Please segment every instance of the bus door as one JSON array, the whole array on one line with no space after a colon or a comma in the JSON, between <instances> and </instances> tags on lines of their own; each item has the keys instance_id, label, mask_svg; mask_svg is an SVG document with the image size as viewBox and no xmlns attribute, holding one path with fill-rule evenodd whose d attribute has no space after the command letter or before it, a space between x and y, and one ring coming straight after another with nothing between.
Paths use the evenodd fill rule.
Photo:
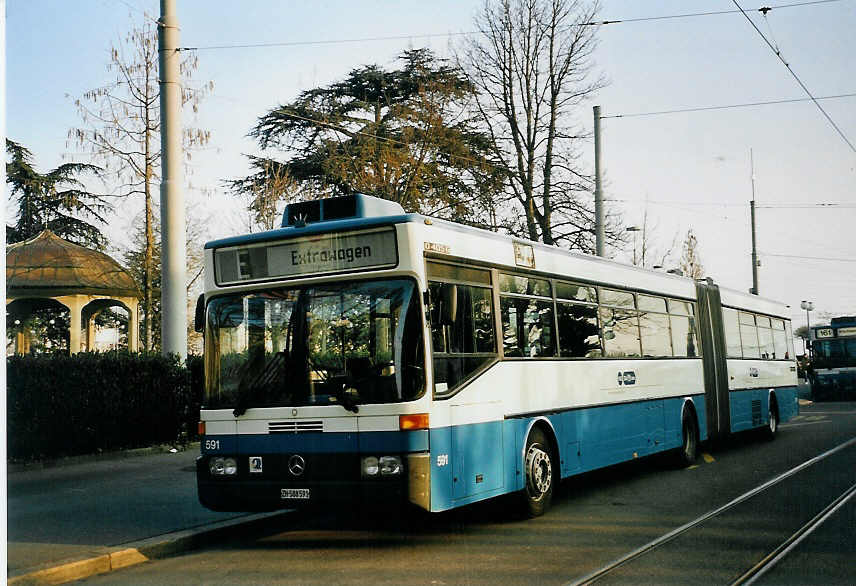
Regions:
<instances>
[{"instance_id":1,"label":"bus door","mask_svg":"<svg viewBox=\"0 0 856 586\"><path fill-rule=\"evenodd\" d=\"M698 316L703 366L708 437L715 438L727 435L730 431L730 414L729 391L724 334L720 293L718 286L709 280L696 282L698 305Z\"/></svg>"}]
</instances>

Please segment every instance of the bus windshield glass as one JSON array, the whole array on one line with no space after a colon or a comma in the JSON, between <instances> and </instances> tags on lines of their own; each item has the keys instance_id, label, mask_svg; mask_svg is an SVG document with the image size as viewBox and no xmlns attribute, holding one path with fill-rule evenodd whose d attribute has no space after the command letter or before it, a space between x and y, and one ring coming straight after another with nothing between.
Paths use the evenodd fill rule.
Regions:
<instances>
[{"instance_id":1,"label":"bus windshield glass","mask_svg":"<svg viewBox=\"0 0 856 586\"><path fill-rule=\"evenodd\" d=\"M325 405L338 404L356 413L360 404L399 402L417 399L424 390L424 362L422 312L414 282L404 279L381 281L353 281L274 289L214 298L207 306L205 342L206 377L204 409L232 408L237 416L254 407Z\"/></svg>"},{"instance_id":2,"label":"bus windshield glass","mask_svg":"<svg viewBox=\"0 0 856 586\"><path fill-rule=\"evenodd\" d=\"M815 368L829 368L849 366L856 366L856 338L846 339L820 340L814 342L813 351L813 364Z\"/></svg>"}]
</instances>

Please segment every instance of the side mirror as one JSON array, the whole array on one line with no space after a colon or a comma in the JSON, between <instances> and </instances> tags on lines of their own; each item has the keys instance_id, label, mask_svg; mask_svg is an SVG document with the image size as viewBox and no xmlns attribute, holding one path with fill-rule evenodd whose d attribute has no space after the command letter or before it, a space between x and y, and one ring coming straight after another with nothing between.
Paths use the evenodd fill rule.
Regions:
<instances>
[{"instance_id":1,"label":"side mirror","mask_svg":"<svg viewBox=\"0 0 856 586\"><path fill-rule=\"evenodd\" d=\"M440 288L439 311L439 320L441 325L454 325L457 312L457 285L448 283L443 283Z\"/></svg>"},{"instance_id":2,"label":"side mirror","mask_svg":"<svg viewBox=\"0 0 856 586\"><path fill-rule=\"evenodd\" d=\"M205 323L205 303L204 294L200 294L197 300L195 311L194 322L194 330L197 332L203 332Z\"/></svg>"}]
</instances>

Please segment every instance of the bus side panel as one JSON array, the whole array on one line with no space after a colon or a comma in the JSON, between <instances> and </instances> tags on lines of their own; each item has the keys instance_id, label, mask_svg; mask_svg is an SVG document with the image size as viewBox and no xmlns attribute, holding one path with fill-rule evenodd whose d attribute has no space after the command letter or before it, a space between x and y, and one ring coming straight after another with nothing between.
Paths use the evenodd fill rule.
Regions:
<instances>
[{"instance_id":1,"label":"bus side panel","mask_svg":"<svg viewBox=\"0 0 856 586\"><path fill-rule=\"evenodd\" d=\"M561 462L561 473L563 478L576 474L582 471L581 443L579 417L580 411L569 411L554 416L550 418L556 430Z\"/></svg>"},{"instance_id":2,"label":"bus side panel","mask_svg":"<svg viewBox=\"0 0 856 586\"><path fill-rule=\"evenodd\" d=\"M431 447L431 511L441 511L469 504L514 490L512 480L517 471L514 454L515 436L506 431L506 422L500 421L487 422L431 429L430 441Z\"/></svg>"},{"instance_id":3,"label":"bus side panel","mask_svg":"<svg viewBox=\"0 0 856 586\"><path fill-rule=\"evenodd\" d=\"M766 399L767 389L753 389L749 390L731 391L730 396L731 432L733 433L759 427L765 423L766 419L766 407L767 403Z\"/></svg>"},{"instance_id":4,"label":"bus side panel","mask_svg":"<svg viewBox=\"0 0 856 586\"><path fill-rule=\"evenodd\" d=\"M431 497L430 502L432 511L436 512L443 511L453 508L453 470L451 454L452 450L452 428L449 426L438 428L429 429L430 435L431 459L430 469Z\"/></svg>"},{"instance_id":5,"label":"bus side panel","mask_svg":"<svg viewBox=\"0 0 856 586\"><path fill-rule=\"evenodd\" d=\"M731 400L732 432L738 432L765 426L769 423L769 399L771 391L775 395L779 418L779 423L783 423L798 415L799 411L797 387L777 387L735 391L731 391Z\"/></svg>"},{"instance_id":6,"label":"bus side panel","mask_svg":"<svg viewBox=\"0 0 856 586\"><path fill-rule=\"evenodd\" d=\"M664 403L665 425L665 438L660 450L667 450L677 448L681 446L683 438L682 433L682 420L685 398L681 397L666 399ZM699 434L699 438L702 442L707 439L707 421L705 409L705 398L703 394L690 397L695 411Z\"/></svg>"},{"instance_id":7,"label":"bus side panel","mask_svg":"<svg viewBox=\"0 0 856 586\"><path fill-rule=\"evenodd\" d=\"M661 402L635 402L631 403L586 409L572 412L576 415L581 438L581 461L583 470L591 470L626 461L653 452L649 442L649 428L652 415L652 404Z\"/></svg>"},{"instance_id":8,"label":"bus side panel","mask_svg":"<svg viewBox=\"0 0 856 586\"><path fill-rule=\"evenodd\" d=\"M492 422L453 426L451 432L452 448L453 498L457 500L486 492L493 491L502 487L503 451L503 441L502 424L499 420Z\"/></svg>"},{"instance_id":9,"label":"bus side panel","mask_svg":"<svg viewBox=\"0 0 856 586\"><path fill-rule=\"evenodd\" d=\"M791 387L782 387L774 389L774 391L777 403L779 416L779 422L783 423L788 421L799 414L799 404L798 387L795 386Z\"/></svg>"}]
</instances>

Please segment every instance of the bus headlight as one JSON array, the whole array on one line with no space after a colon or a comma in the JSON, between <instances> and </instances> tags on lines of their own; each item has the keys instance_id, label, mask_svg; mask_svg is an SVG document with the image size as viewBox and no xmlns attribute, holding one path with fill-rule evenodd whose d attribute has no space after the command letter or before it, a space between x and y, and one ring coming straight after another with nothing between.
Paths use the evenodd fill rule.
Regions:
<instances>
[{"instance_id":1,"label":"bus headlight","mask_svg":"<svg viewBox=\"0 0 856 586\"><path fill-rule=\"evenodd\" d=\"M233 458L214 457L209 461L209 471L212 476L233 476L237 474L237 461Z\"/></svg>"},{"instance_id":2,"label":"bus headlight","mask_svg":"<svg viewBox=\"0 0 856 586\"><path fill-rule=\"evenodd\" d=\"M398 456L368 456L361 459L361 472L363 477L392 476L398 476L402 474L403 467L401 458Z\"/></svg>"},{"instance_id":3,"label":"bus headlight","mask_svg":"<svg viewBox=\"0 0 856 586\"><path fill-rule=\"evenodd\" d=\"M373 477L378 475L379 471L379 462L377 457L372 456L368 457L364 457L362 460L362 465L361 467L363 476L369 477Z\"/></svg>"},{"instance_id":4,"label":"bus headlight","mask_svg":"<svg viewBox=\"0 0 856 586\"><path fill-rule=\"evenodd\" d=\"M380 472L382 476L391 476L400 475L402 470L401 459L396 456L384 456L379 458L379 462Z\"/></svg>"}]
</instances>

